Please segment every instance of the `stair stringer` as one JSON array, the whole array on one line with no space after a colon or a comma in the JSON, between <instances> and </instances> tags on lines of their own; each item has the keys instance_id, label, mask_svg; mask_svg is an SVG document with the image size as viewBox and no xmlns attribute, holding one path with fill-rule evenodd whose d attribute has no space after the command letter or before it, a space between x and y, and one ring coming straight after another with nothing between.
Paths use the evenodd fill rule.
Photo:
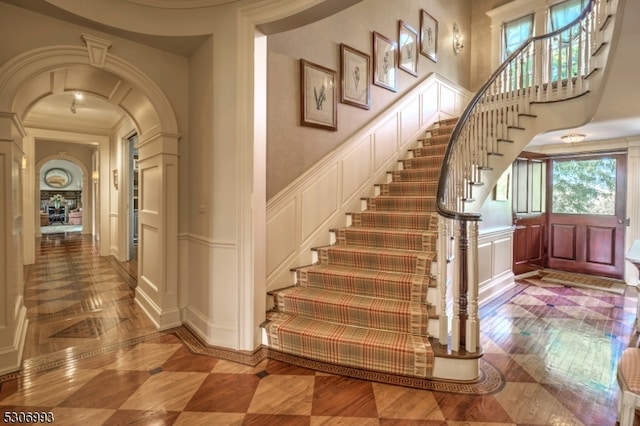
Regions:
<instances>
[{"instance_id":1,"label":"stair stringer","mask_svg":"<svg viewBox=\"0 0 640 426\"><path fill-rule=\"evenodd\" d=\"M590 91L581 96L552 103L535 103L531 105L531 115L520 116L518 126L508 129L507 139L511 142L499 142L499 156L490 156L488 163L491 169L482 171L481 179L482 185L471 187L471 197L474 201L465 204L465 211L479 211L500 177L507 170L535 136L547 132L583 126L588 120L594 96Z\"/></svg>"},{"instance_id":2,"label":"stair stringer","mask_svg":"<svg viewBox=\"0 0 640 426\"><path fill-rule=\"evenodd\" d=\"M490 170L482 171L481 179L482 185L472 187L470 197L473 201L464 204L465 212L478 212L488 197L499 178L511 165L517 157L536 136L547 132L580 127L591 121L597 112L600 100L605 89L610 67L607 66L615 53L620 35L626 0L612 0L611 9L613 13L602 23L600 44L593 54L592 61L592 72L583 78L584 87L582 93L577 93L562 99L551 102L543 101L547 90L540 89L540 100L523 104L528 114L519 116L517 126L509 129L506 139L513 142L502 142L499 151L500 156L492 156L489 160Z\"/></svg>"}]
</instances>

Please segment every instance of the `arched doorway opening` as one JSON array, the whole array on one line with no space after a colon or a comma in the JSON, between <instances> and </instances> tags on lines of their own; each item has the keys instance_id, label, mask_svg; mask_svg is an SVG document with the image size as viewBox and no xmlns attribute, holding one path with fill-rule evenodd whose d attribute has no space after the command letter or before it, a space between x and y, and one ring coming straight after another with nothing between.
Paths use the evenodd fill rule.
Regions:
<instances>
[{"instance_id":1,"label":"arched doorway opening","mask_svg":"<svg viewBox=\"0 0 640 426\"><path fill-rule=\"evenodd\" d=\"M40 166L38 172L39 177L36 189L38 203L37 207L40 221L40 228L35 230L37 236L39 231L41 235L57 234L66 234L70 232L82 232L85 225L91 230L91 224L83 220L83 210L87 199L92 196L88 183L86 166L77 160L66 155L59 155L60 158L49 159Z\"/></svg>"},{"instance_id":2,"label":"arched doorway opening","mask_svg":"<svg viewBox=\"0 0 640 426\"><path fill-rule=\"evenodd\" d=\"M0 109L4 125L0 127L0 139L16 142L5 145L8 157L14 158L8 168L0 168L1 178L15 190L2 195L2 203L19 216L1 218L10 234L0 233L0 249L7 272L0 280L0 289L6 294L22 294L22 265L33 259L35 235L40 223L39 204L36 194L36 175L40 168L36 163L36 144L45 139L95 145L96 149L91 154L91 167L83 176L96 176L95 231L100 240L100 255L117 254L126 243L126 235L118 219L126 216L127 206L119 189L122 177L121 144L125 135L134 131L139 135L139 165L142 177L140 198L143 208L140 220L140 256L136 302L146 313L158 329L170 328L180 324L177 302L177 173L166 173L167 168L177 171L177 149L178 133L176 117L166 97L152 80L130 64L105 52L104 63L93 63L93 53L82 47L53 46L26 52L5 63L0 70ZM87 93L112 105L129 119L121 121L108 133L61 126L57 128L38 127L29 122L29 116L41 100L72 92ZM14 363L18 366L22 343L26 337L27 322L23 305L15 307L16 300L6 298L4 312L17 312L4 326L12 332L0 335L0 345L15 355ZM145 199L145 186L150 197Z\"/></svg>"}]
</instances>

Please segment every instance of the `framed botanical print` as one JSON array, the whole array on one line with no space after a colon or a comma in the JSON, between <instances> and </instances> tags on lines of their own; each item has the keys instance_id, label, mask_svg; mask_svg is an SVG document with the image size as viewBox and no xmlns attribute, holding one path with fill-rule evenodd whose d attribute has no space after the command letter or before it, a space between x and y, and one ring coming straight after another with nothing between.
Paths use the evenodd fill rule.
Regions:
<instances>
[{"instance_id":1,"label":"framed botanical print","mask_svg":"<svg viewBox=\"0 0 640 426\"><path fill-rule=\"evenodd\" d=\"M379 33L374 31L373 34L373 67L374 65L373 80L374 84L392 91L397 91L397 43Z\"/></svg>"},{"instance_id":2,"label":"framed botanical print","mask_svg":"<svg viewBox=\"0 0 640 426\"><path fill-rule=\"evenodd\" d=\"M399 56L398 60L399 68L415 76L418 76L418 32L401 19L399 23L398 50Z\"/></svg>"},{"instance_id":3,"label":"framed botanical print","mask_svg":"<svg viewBox=\"0 0 640 426\"><path fill-rule=\"evenodd\" d=\"M365 109L370 109L370 73L371 68L369 55L344 44L340 44L341 81L341 102L347 104Z\"/></svg>"},{"instance_id":4,"label":"framed botanical print","mask_svg":"<svg viewBox=\"0 0 640 426\"><path fill-rule=\"evenodd\" d=\"M420 52L433 61L437 63L438 26L438 21L423 9L421 11L420 46Z\"/></svg>"},{"instance_id":5,"label":"framed botanical print","mask_svg":"<svg viewBox=\"0 0 640 426\"><path fill-rule=\"evenodd\" d=\"M337 72L305 60L301 58L300 63L301 120L301 125L332 130L337 130L337 99L336 95L337 87Z\"/></svg>"}]
</instances>

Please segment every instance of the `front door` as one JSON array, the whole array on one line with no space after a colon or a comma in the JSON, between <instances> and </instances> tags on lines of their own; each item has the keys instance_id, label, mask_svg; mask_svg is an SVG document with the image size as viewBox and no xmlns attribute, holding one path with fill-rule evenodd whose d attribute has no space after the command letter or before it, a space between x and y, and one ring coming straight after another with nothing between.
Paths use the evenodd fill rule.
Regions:
<instances>
[{"instance_id":1,"label":"front door","mask_svg":"<svg viewBox=\"0 0 640 426\"><path fill-rule=\"evenodd\" d=\"M552 159L548 168L550 188L548 192L549 220L549 237L548 268L619 278L624 275L624 244L626 200L626 154L612 154L595 156Z\"/></svg>"}]
</instances>

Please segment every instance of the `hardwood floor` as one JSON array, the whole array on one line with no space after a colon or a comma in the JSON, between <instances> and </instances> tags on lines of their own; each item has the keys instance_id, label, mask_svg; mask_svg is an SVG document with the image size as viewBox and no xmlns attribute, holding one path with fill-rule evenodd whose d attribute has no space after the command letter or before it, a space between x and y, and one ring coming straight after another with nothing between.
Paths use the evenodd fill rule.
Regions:
<instances>
[{"instance_id":1,"label":"hardwood floor","mask_svg":"<svg viewBox=\"0 0 640 426\"><path fill-rule=\"evenodd\" d=\"M502 383L491 392L477 395L452 385L451 391L418 389L335 375L264 357L266 352L240 353L202 346L185 327L158 333L133 301L130 273L111 259L99 257L91 237L75 234L42 236L35 265L28 267L25 300L30 320L23 371L0 377L0 407L2 413L51 412L56 424L223 425L333 425L615 425L618 386L615 377L616 361L630 341L635 346L635 289L622 295L522 280L514 290L482 308L482 342L485 353L483 360L498 370Z\"/></svg>"}]
</instances>

